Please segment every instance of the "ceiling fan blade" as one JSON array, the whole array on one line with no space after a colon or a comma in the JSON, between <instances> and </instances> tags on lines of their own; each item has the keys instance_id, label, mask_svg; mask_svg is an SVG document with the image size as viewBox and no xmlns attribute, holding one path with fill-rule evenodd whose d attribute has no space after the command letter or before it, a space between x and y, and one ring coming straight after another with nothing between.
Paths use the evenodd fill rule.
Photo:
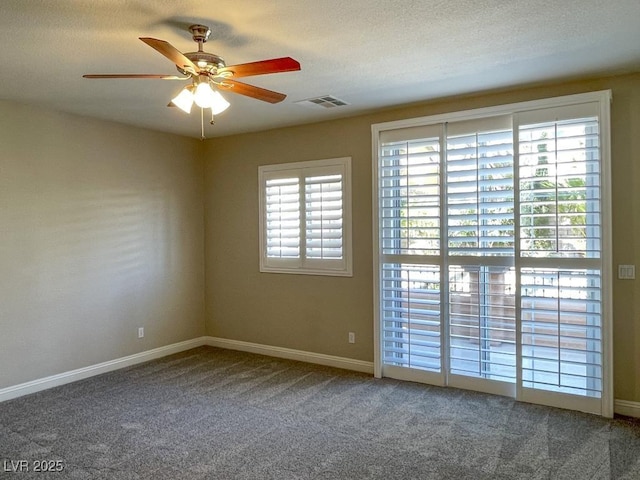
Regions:
<instances>
[{"instance_id":1,"label":"ceiling fan blade","mask_svg":"<svg viewBox=\"0 0 640 480\"><path fill-rule=\"evenodd\" d=\"M175 80L185 80L191 77L177 76L173 75L151 74L87 74L82 76L83 78L96 79L152 79Z\"/></svg>"},{"instance_id":2,"label":"ceiling fan blade","mask_svg":"<svg viewBox=\"0 0 640 480\"><path fill-rule=\"evenodd\" d=\"M282 101L286 98L285 94L272 91L230 79L225 79L217 85L220 89L243 95L274 104Z\"/></svg>"},{"instance_id":3,"label":"ceiling fan blade","mask_svg":"<svg viewBox=\"0 0 640 480\"><path fill-rule=\"evenodd\" d=\"M200 69L188 58L166 41L161 40L148 37L140 37L139 39L156 50L170 60L175 63L178 68L195 73L199 73Z\"/></svg>"},{"instance_id":4,"label":"ceiling fan blade","mask_svg":"<svg viewBox=\"0 0 640 480\"><path fill-rule=\"evenodd\" d=\"M296 71L301 69L299 62L289 57L283 57L274 59L260 61L242 64L227 66L218 70L218 74L225 72L231 72L234 77L243 77L266 74Z\"/></svg>"}]
</instances>

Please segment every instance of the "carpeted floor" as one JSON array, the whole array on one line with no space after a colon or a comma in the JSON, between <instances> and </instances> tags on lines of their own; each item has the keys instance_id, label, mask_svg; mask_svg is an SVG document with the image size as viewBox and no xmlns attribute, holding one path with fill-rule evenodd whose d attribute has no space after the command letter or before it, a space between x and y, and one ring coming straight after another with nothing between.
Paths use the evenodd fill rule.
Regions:
<instances>
[{"instance_id":1,"label":"carpeted floor","mask_svg":"<svg viewBox=\"0 0 640 480\"><path fill-rule=\"evenodd\" d=\"M384 379L378 381L367 375L244 353L204 347L17 399L0 404L0 478L190 479L476 479L640 479L640 421L628 419L607 420L594 416L516 402L508 398ZM47 466L64 468L62 472L36 473L33 468L42 460L51 461Z\"/></svg>"}]
</instances>

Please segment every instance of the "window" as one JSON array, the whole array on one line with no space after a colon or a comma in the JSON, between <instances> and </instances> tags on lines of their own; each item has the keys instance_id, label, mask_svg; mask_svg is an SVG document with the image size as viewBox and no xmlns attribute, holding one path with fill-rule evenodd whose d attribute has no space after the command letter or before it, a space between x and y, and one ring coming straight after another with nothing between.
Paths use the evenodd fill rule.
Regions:
<instances>
[{"instance_id":1,"label":"window","mask_svg":"<svg viewBox=\"0 0 640 480\"><path fill-rule=\"evenodd\" d=\"M350 179L351 161L350 157L265 166L259 167L260 198L260 272L347 276L352 276L351 245L351 204Z\"/></svg>"},{"instance_id":2,"label":"window","mask_svg":"<svg viewBox=\"0 0 640 480\"><path fill-rule=\"evenodd\" d=\"M612 415L611 358L610 250L606 246L610 237L608 187L609 92L598 92L372 126L374 147L377 152L375 196L377 288L376 323L376 375L505 394L525 401Z\"/></svg>"}]
</instances>

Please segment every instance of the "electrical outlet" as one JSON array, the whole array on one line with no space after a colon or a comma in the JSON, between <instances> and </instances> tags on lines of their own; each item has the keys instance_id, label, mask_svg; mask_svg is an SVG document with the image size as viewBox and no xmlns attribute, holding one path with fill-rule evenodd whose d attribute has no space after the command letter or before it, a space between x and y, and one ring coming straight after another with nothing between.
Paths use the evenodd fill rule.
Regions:
<instances>
[{"instance_id":1,"label":"electrical outlet","mask_svg":"<svg viewBox=\"0 0 640 480\"><path fill-rule=\"evenodd\" d=\"M138 338L143 338L144 336L144 327L139 327L138 330Z\"/></svg>"},{"instance_id":2,"label":"electrical outlet","mask_svg":"<svg viewBox=\"0 0 640 480\"><path fill-rule=\"evenodd\" d=\"M355 344L355 333L353 332L349 332L348 335L348 342L353 344L354 342Z\"/></svg>"}]
</instances>

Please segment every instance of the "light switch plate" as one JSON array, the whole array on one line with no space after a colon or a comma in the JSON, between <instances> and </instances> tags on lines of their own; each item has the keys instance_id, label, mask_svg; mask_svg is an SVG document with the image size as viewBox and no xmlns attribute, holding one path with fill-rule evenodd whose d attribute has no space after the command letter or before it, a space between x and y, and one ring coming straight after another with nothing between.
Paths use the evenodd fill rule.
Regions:
<instances>
[{"instance_id":1,"label":"light switch plate","mask_svg":"<svg viewBox=\"0 0 640 480\"><path fill-rule=\"evenodd\" d=\"M635 265L618 265L618 279L624 279L626 280L631 279L635 279Z\"/></svg>"}]
</instances>

